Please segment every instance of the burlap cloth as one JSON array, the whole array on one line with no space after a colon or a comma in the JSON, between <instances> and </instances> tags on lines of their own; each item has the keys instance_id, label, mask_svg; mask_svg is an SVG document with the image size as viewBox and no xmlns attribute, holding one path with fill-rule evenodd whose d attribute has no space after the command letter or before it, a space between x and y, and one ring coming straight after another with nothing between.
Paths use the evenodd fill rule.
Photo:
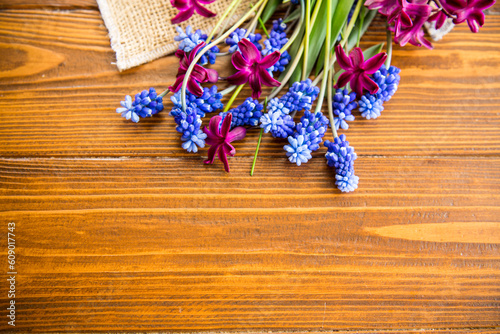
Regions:
<instances>
[{"instance_id":1,"label":"burlap cloth","mask_svg":"<svg viewBox=\"0 0 500 334\"><path fill-rule=\"evenodd\" d=\"M177 49L178 42L173 39L178 34L170 20L179 12L171 5L169 0L97 0L98 5L105 24L109 32L112 49L116 52L117 66L120 71L148 62L173 52ZM194 29L200 29L208 35L232 0L218 0L211 4L203 6L219 15L212 18L205 18L195 13L191 18L179 24L183 29L190 24ZM229 18L229 24L234 23L242 14L250 9L248 2L242 1L240 5L236 10L233 17Z\"/></svg>"}]
</instances>

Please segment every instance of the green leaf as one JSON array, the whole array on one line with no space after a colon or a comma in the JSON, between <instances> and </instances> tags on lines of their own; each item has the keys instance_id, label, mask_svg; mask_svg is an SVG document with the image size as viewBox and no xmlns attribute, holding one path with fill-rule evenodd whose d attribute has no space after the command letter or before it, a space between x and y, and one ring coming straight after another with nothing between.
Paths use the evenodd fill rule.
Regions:
<instances>
[{"instance_id":1,"label":"green leaf","mask_svg":"<svg viewBox=\"0 0 500 334\"><path fill-rule=\"evenodd\" d=\"M282 2L282 0L269 0L261 16L262 21L265 23L273 15L277 8Z\"/></svg>"},{"instance_id":2,"label":"green leaf","mask_svg":"<svg viewBox=\"0 0 500 334\"><path fill-rule=\"evenodd\" d=\"M377 13L377 10L371 10L367 11L364 17L363 22L362 32L361 36L363 36L366 31ZM355 33L351 33L348 39L347 48L349 50L353 48L356 45L357 41L357 32ZM359 26L360 22L360 17L356 22L355 26ZM354 28L353 31L355 30Z\"/></svg>"},{"instance_id":3,"label":"green leaf","mask_svg":"<svg viewBox=\"0 0 500 334\"><path fill-rule=\"evenodd\" d=\"M366 60L374 56L382 51L384 44L385 43L380 43L369 48L364 51L363 52L364 59ZM334 79L337 82L339 75L345 71L342 69L335 74ZM357 38L356 36L354 43L356 43Z\"/></svg>"},{"instance_id":4,"label":"green leaf","mask_svg":"<svg viewBox=\"0 0 500 334\"><path fill-rule=\"evenodd\" d=\"M317 59L321 49L325 41L326 31L325 27L327 20L327 13L326 9L327 1L323 0L318 0L315 6L320 6L318 14L315 21L312 26L309 41L308 63L306 65L306 76L310 76L309 75ZM302 67L298 66L295 70L292 76L292 80L299 81L301 76L302 71ZM301 59L300 63L304 62ZM336 3L337 0L332 1Z\"/></svg>"},{"instance_id":5,"label":"green leaf","mask_svg":"<svg viewBox=\"0 0 500 334\"><path fill-rule=\"evenodd\" d=\"M283 21L285 23L287 23L295 20L299 18L300 18L301 13L301 9L299 8L297 8L287 16Z\"/></svg>"},{"instance_id":6,"label":"green leaf","mask_svg":"<svg viewBox=\"0 0 500 334\"><path fill-rule=\"evenodd\" d=\"M340 33L342 28L346 23L349 12L353 6L354 0L340 0L337 5L333 15L332 23L331 38L330 42L331 48L330 53L333 49L336 41ZM325 48L323 47L320 55L318 61L316 68L316 76L323 67L324 63L325 53Z\"/></svg>"}]
</instances>

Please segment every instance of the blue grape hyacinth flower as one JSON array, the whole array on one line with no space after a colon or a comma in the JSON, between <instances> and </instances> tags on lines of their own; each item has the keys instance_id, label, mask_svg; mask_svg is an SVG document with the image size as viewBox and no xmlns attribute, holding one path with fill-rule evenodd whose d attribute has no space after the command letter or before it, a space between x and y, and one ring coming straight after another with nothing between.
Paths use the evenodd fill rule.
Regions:
<instances>
[{"instance_id":1,"label":"blue grape hyacinth flower","mask_svg":"<svg viewBox=\"0 0 500 334\"><path fill-rule=\"evenodd\" d=\"M310 110L312 107L313 102L314 102L319 94L320 90L317 86L313 86L311 79L307 79L301 82L297 82L293 83L288 92L282 96L280 100L288 110L293 111Z\"/></svg>"},{"instance_id":2,"label":"blue grape hyacinth flower","mask_svg":"<svg viewBox=\"0 0 500 334\"><path fill-rule=\"evenodd\" d=\"M365 93L359 101L359 110L363 118L370 119L375 119L381 115L381 111L384 109L383 104L383 100L378 98L377 94L373 94Z\"/></svg>"},{"instance_id":3,"label":"blue grape hyacinth flower","mask_svg":"<svg viewBox=\"0 0 500 334\"><path fill-rule=\"evenodd\" d=\"M246 38L245 35L248 31L245 29L238 28L234 31L233 31L225 41L226 44L230 46L229 51L231 53L233 53L240 50L239 49L238 43L243 39L247 39L256 46L259 51L263 50L262 49L262 45L258 42L262 39L262 35L257 33L258 34L250 33Z\"/></svg>"},{"instance_id":4,"label":"blue grape hyacinth flower","mask_svg":"<svg viewBox=\"0 0 500 334\"><path fill-rule=\"evenodd\" d=\"M208 113L214 112L218 110L223 109L224 105L221 101L223 95L217 92L217 86L213 85L211 88L203 87L203 94L199 97L193 94L186 90L186 105L196 109L200 116L201 117L205 117L205 114ZM171 95L171 100L175 107L182 109L181 94L181 90L180 90L172 96Z\"/></svg>"},{"instance_id":5,"label":"blue grape hyacinth flower","mask_svg":"<svg viewBox=\"0 0 500 334\"><path fill-rule=\"evenodd\" d=\"M325 155L328 166L335 168L335 172L336 184L339 190L346 192L354 191L358 186L359 178L354 173L354 161L357 157L353 147L349 146L349 142L346 140L346 136L343 134L335 138L333 142L327 140L324 144L328 150Z\"/></svg>"},{"instance_id":6,"label":"blue grape hyacinth flower","mask_svg":"<svg viewBox=\"0 0 500 334\"><path fill-rule=\"evenodd\" d=\"M263 128L265 133L270 132L273 137L278 138L286 138L293 133L295 124L291 116L289 115L290 111L278 98L274 98L268 102L267 109L267 113L261 116L260 121L260 127Z\"/></svg>"},{"instance_id":7,"label":"blue grape hyacinth flower","mask_svg":"<svg viewBox=\"0 0 500 334\"><path fill-rule=\"evenodd\" d=\"M333 102L332 104L333 108L335 127L337 131L340 128L347 130L349 126L346 121L354 121L355 118L352 114L352 110L358 107L356 100L356 93L354 92L348 93L347 89L337 89L335 94L333 98Z\"/></svg>"},{"instance_id":8,"label":"blue grape hyacinth flower","mask_svg":"<svg viewBox=\"0 0 500 334\"><path fill-rule=\"evenodd\" d=\"M295 163L298 167L303 163L305 163L312 158L311 154L311 150L309 149L304 137L304 136L300 135L296 138L292 137L293 136L288 137L289 145L284 145L284 149L288 158L291 163Z\"/></svg>"},{"instance_id":9,"label":"blue grape hyacinth flower","mask_svg":"<svg viewBox=\"0 0 500 334\"><path fill-rule=\"evenodd\" d=\"M122 117L126 118L127 120L131 120L136 123L139 122L139 118L150 117L163 110L163 98L160 96L158 96L154 88L150 88L149 91L145 90L135 95L135 99L132 103L132 99L128 94L125 98L125 100L120 102L122 107L117 108L116 111L117 113L121 113Z\"/></svg>"},{"instance_id":10,"label":"blue grape hyacinth flower","mask_svg":"<svg viewBox=\"0 0 500 334\"><path fill-rule=\"evenodd\" d=\"M389 101L395 93L397 91L400 80L400 75L398 74L402 71L400 69L394 66L390 66L388 70L384 63L381 68L372 75L372 79L376 82L379 87L379 90L376 94L378 99L384 102Z\"/></svg>"},{"instance_id":11,"label":"blue grape hyacinth flower","mask_svg":"<svg viewBox=\"0 0 500 334\"><path fill-rule=\"evenodd\" d=\"M233 117L232 116L231 128L239 126L258 126L260 118L263 116L262 109L263 111L264 106L257 100L250 97L244 101L244 103L237 107L232 109L225 113L218 114L224 118L228 113L231 113Z\"/></svg>"},{"instance_id":12,"label":"blue grape hyacinth flower","mask_svg":"<svg viewBox=\"0 0 500 334\"><path fill-rule=\"evenodd\" d=\"M270 54L275 51L280 51L283 46L288 42L288 39L285 32L287 25L281 19L273 21L273 27L269 33L269 38L264 41L265 49L261 52L264 57ZM283 72L290 61L291 57L286 50L281 54L279 61L267 70L271 72Z\"/></svg>"},{"instance_id":13,"label":"blue grape hyacinth flower","mask_svg":"<svg viewBox=\"0 0 500 334\"><path fill-rule=\"evenodd\" d=\"M177 26L176 28L178 35L174 37L174 40L180 42L178 48L178 49L182 50L187 53L193 50L199 43L203 42L207 42L206 40L208 36L198 29L194 32L191 26L187 26L185 32L181 27ZM214 64L216 60L216 54L220 52L217 46L213 46L204 54L203 54L198 62L201 65L205 65L209 63Z\"/></svg>"},{"instance_id":14,"label":"blue grape hyacinth flower","mask_svg":"<svg viewBox=\"0 0 500 334\"><path fill-rule=\"evenodd\" d=\"M195 107L186 107L186 113L181 109L174 106L170 114L174 119L177 125L176 130L182 134L181 139L183 142L181 146L188 152L196 153L198 150L198 148L203 148L205 145L205 140L207 136L201 128L202 122L201 118L199 114Z\"/></svg>"}]
</instances>

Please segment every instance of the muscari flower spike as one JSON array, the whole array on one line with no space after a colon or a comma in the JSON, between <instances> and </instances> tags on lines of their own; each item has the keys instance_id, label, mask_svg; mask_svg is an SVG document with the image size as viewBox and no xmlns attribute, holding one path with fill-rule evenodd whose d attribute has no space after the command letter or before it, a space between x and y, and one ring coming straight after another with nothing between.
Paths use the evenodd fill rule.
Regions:
<instances>
[{"instance_id":1,"label":"muscari flower spike","mask_svg":"<svg viewBox=\"0 0 500 334\"><path fill-rule=\"evenodd\" d=\"M208 159L203 162L213 164L216 153L220 161L222 161L226 172L229 172L229 167L227 157L227 155L234 156L236 152L235 148L230 143L234 141L243 139L246 134L246 129L243 127L237 127L232 130L230 130L232 119L232 114L228 114L223 121L221 116L214 116L210 119L209 128L205 127L204 130L207 136L206 143L211 146L208 151Z\"/></svg>"},{"instance_id":2,"label":"muscari flower spike","mask_svg":"<svg viewBox=\"0 0 500 334\"><path fill-rule=\"evenodd\" d=\"M233 66L239 71L226 79L230 84L237 85L241 85L248 82L252 90L252 98L256 99L260 97L262 90L262 84L269 86L276 87L280 85L280 82L272 78L267 69L276 63L280 57L279 51L276 51L262 58L260 53L253 43L246 39L244 39L238 43L240 51L235 52L231 59Z\"/></svg>"},{"instance_id":3,"label":"muscari flower spike","mask_svg":"<svg viewBox=\"0 0 500 334\"><path fill-rule=\"evenodd\" d=\"M178 49L183 51L187 53L191 51L199 44L203 42L206 43L207 35L202 33L201 29L197 29L196 32L192 32L191 26L186 26L186 31L185 33L181 27L177 26L176 29L179 35L174 37L174 41L180 41ZM219 51L218 46L214 46L201 56L197 64L204 65L209 64L214 64L216 59L216 55Z\"/></svg>"},{"instance_id":4,"label":"muscari flower spike","mask_svg":"<svg viewBox=\"0 0 500 334\"><path fill-rule=\"evenodd\" d=\"M346 140L346 136L343 134L335 138L333 142L327 140L324 144L328 150L325 155L328 166L335 168L336 176L336 184L339 190L346 192L354 191L358 186L359 178L354 173L354 161L357 157L357 155L349 144Z\"/></svg>"},{"instance_id":5,"label":"muscari flower spike","mask_svg":"<svg viewBox=\"0 0 500 334\"><path fill-rule=\"evenodd\" d=\"M358 107L356 100L356 93L354 92L348 93L347 89L337 89L335 94L333 98L333 108L335 127L337 131L340 128L347 130L349 126L346 121L354 121L355 117L352 115L352 110Z\"/></svg>"},{"instance_id":6,"label":"muscari flower spike","mask_svg":"<svg viewBox=\"0 0 500 334\"><path fill-rule=\"evenodd\" d=\"M312 85L312 82L309 78L301 82L295 82L290 88L288 92L281 97L280 101L283 102L285 107L291 111L311 110L312 104L317 97L320 91L318 87Z\"/></svg>"},{"instance_id":7,"label":"muscari flower spike","mask_svg":"<svg viewBox=\"0 0 500 334\"><path fill-rule=\"evenodd\" d=\"M177 24L187 20L196 12L198 14L205 17L213 17L217 15L204 7L203 8L202 4L210 4L216 0L170 0L172 6L178 9L179 13L175 17L171 19L171 24Z\"/></svg>"},{"instance_id":8,"label":"muscari flower spike","mask_svg":"<svg viewBox=\"0 0 500 334\"><path fill-rule=\"evenodd\" d=\"M288 42L288 39L285 31L287 26L286 25L281 18L278 20L273 21L273 27L269 33L269 38L264 41L265 49L261 51L263 56L266 56L276 51L280 51L283 46ZM271 72L283 72L290 61L291 57L286 50L280 55L279 60L272 66L267 69Z\"/></svg>"},{"instance_id":9,"label":"muscari flower spike","mask_svg":"<svg viewBox=\"0 0 500 334\"><path fill-rule=\"evenodd\" d=\"M221 101L223 95L217 92L217 86L214 85L210 88L204 87L202 95L199 97L193 94L188 91L186 93L186 105L196 109L200 117L205 117L205 113L209 113L214 112L218 110L223 109L224 105ZM182 109L181 96L181 92L179 91L170 98L176 108Z\"/></svg>"},{"instance_id":10,"label":"muscari flower spike","mask_svg":"<svg viewBox=\"0 0 500 334\"><path fill-rule=\"evenodd\" d=\"M290 110L286 108L283 102L277 98L273 98L268 102L267 109L267 113L261 116L260 121L260 127L264 129L264 133L268 133L270 132L273 137L278 138L286 138L292 134L295 128L295 124L292 118L289 114Z\"/></svg>"},{"instance_id":11,"label":"muscari flower spike","mask_svg":"<svg viewBox=\"0 0 500 334\"><path fill-rule=\"evenodd\" d=\"M242 39L246 39L248 40L256 46L259 51L262 50L262 45L258 42L262 39L262 35L257 33L258 34L250 33L246 38L245 35L248 31L245 29L238 28L234 31L233 31L225 41L226 44L230 46L229 50L230 54L240 50L238 46L238 44Z\"/></svg>"},{"instance_id":12,"label":"muscari flower spike","mask_svg":"<svg viewBox=\"0 0 500 334\"><path fill-rule=\"evenodd\" d=\"M289 145L284 145L284 149L288 158L291 163L295 163L298 167L303 163L305 163L312 158L311 154L311 150L309 149L307 144L303 135L296 136L298 137L288 136Z\"/></svg>"},{"instance_id":13,"label":"muscari flower spike","mask_svg":"<svg viewBox=\"0 0 500 334\"><path fill-rule=\"evenodd\" d=\"M202 121L199 114L198 110L194 107L186 106L186 112L182 111L182 109L174 106L170 114L174 119L177 124L176 130L182 134L181 139L183 141L182 148L189 152L196 153L198 150L198 148L203 148L205 145L205 140L207 136L201 129Z\"/></svg>"},{"instance_id":14,"label":"muscari flower spike","mask_svg":"<svg viewBox=\"0 0 500 334\"><path fill-rule=\"evenodd\" d=\"M383 105L383 101L375 94L371 94L367 93L363 95L359 101L359 110L362 116L363 117L369 120L371 119L375 119L381 115L381 113L384 109Z\"/></svg>"},{"instance_id":15,"label":"muscari flower spike","mask_svg":"<svg viewBox=\"0 0 500 334\"><path fill-rule=\"evenodd\" d=\"M372 79L376 82L379 87L379 89L376 94L379 99L385 102L390 100L397 90L400 80L400 76L399 74L401 70L394 66L390 66L388 70L385 65L382 65L380 69L372 75Z\"/></svg>"},{"instance_id":16,"label":"muscari flower spike","mask_svg":"<svg viewBox=\"0 0 500 334\"><path fill-rule=\"evenodd\" d=\"M350 83L351 89L359 96L363 96L363 90L366 89L372 94L374 94L378 91L379 87L368 75L376 72L385 61L387 57L387 53L379 53L365 61L362 50L355 46L348 56L345 53L341 46L339 45L335 48L335 52L339 66L345 71L339 76L335 88L341 88Z\"/></svg>"},{"instance_id":17,"label":"muscari flower spike","mask_svg":"<svg viewBox=\"0 0 500 334\"><path fill-rule=\"evenodd\" d=\"M219 114L223 119L230 113L232 116L231 128L239 126L258 126L259 120L263 115L262 111L264 107L263 104L259 103L258 100L255 100L250 97L245 100L243 104L225 113L223 112Z\"/></svg>"},{"instance_id":18,"label":"muscari flower spike","mask_svg":"<svg viewBox=\"0 0 500 334\"><path fill-rule=\"evenodd\" d=\"M117 113L121 113L122 117L126 118L127 120L131 120L136 123L139 122L139 117L150 117L155 114L163 110L163 98L160 96L158 96L154 88L150 88L149 91L145 90L135 95L135 100L132 102L131 96L127 95L125 98L125 100L120 102L122 107L117 108L116 111Z\"/></svg>"},{"instance_id":19,"label":"muscari flower spike","mask_svg":"<svg viewBox=\"0 0 500 334\"><path fill-rule=\"evenodd\" d=\"M328 118L326 117L319 111L315 113L312 113L308 110L306 110L301 118L299 123L296 124L295 131L292 135L296 138L300 135L304 136L304 139L308 147L311 151L315 151L319 149L319 145L321 142L328 128L329 122Z\"/></svg>"}]
</instances>

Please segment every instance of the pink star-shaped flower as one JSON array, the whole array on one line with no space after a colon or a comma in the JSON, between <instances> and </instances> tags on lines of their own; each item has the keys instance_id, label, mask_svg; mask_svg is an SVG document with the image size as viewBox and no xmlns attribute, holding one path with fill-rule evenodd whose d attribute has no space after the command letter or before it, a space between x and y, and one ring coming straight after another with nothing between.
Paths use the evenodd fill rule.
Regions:
<instances>
[{"instance_id":1,"label":"pink star-shaped flower","mask_svg":"<svg viewBox=\"0 0 500 334\"><path fill-rule=\"evenodd\" d=\"M210 119L209 128L205 127L204 132L208 135L205 141L207 145L211 145L208 151L208 159L203 162L212 164L217 153L219 160L223 162L226 172L229 172L229 167L227 157L227 155L234 156L236 152L235 148L230 143L234 141L243 139L246 134L246 129L242 127L237 127L230 131L232 119L232 114L228 113L222 122L222 126L221 123L222 116L215 116Z\"/></svg>"},{"instance_id":2,"label":"pink star-shaped flower","mask_svg":"<svg viewBox=\"0 0 500 334\"><path fill-rule=\"evenodd\" d=\"M249 82L250 86L252 89L252 98L257 99L260 97L262 90L261 86L264 85L274 87L280 86L280 82L272 78L267 69L275 64L280 58L280 52L276 51L262 58L260 53L256 46L247 39L243 39L237 44L241 52L238 51L234 53L231 59L233 66L239 71L227 78L228 82L234 85L241 85Z\"/></svg>"},{"instance_id":3,"label":"pink star-shaped flower","mask_svg":"<svg viewBox=\"0 0 500 334\"><path fill-rule=\"evenodd\" d=\"M483 26L485 18L483 11L488 8L494 5L496 0L447 0L445 2L448 7L447 10L451 12L458 17L452 21L457 24L467 21L469 27L472 32L476 33L480 30L478 29Z\"/></svg>"},{"instance_id":4,"label":"pink star-shaped flower","mask_svg":"<svg viewBox=\"0 0 500 334\"><path fill-rule=\"evenodd\" d=\"M216 0L171 0L171 4L180 11L175 17L171 19L171 24L177 24L185 21L191 17L195 12L202 16L207 17L213 17L217 15L200 5L203 4L210 4Z\"/></svg>"},{"instance_id":5,"label":"pink star-shaped flower","mask_svg":"<svg viewBox=\"0 0 500 334\"><path fill-rule=\"evenodd\" d=\"M387 53L380 53L365 61L362 50L356 46L347 57L341 46L339 45L334 49L339 66L345 71L340 75L335 87L336 88L344 87L349 82L352 90L360 97L363 95L363 89L367 89L371 94L375 94L379 88L377 84L372 79L368 77L368 74L374 74L382 65L387 57Z\"/></svg>"},{"instance_id":6,"label":"pink star-shaped flower","mask_svg":"<svg viewBox=\"0 0 500 334\"><path fill-rule=\"evenodd\" d=\"M203 91L199 83L209 82L214 83L218 81L218 74L216 70L210 69L206 69L196 63L189 77L187 84L187 89L193 94L197 96L203 96ZM205 42L202 42L195 47L188 55L182 50L177 50L175 54L180 59L180 63L176 81L169 89L172 92L177 92L181 87L187 71L198 51L205 46Z\"/></svg>"}]
</instances>

